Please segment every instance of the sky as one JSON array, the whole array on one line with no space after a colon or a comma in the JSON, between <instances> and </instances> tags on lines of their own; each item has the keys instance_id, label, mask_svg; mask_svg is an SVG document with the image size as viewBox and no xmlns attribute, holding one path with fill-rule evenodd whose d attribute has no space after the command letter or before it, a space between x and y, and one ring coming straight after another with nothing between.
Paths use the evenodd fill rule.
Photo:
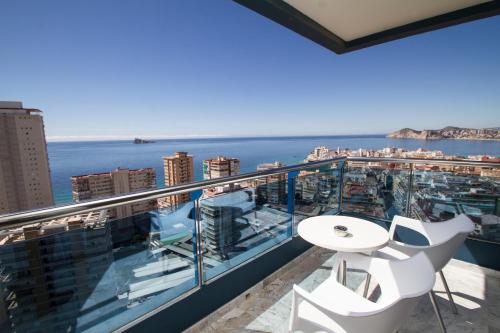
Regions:
<instances>
[{"instance_id":1,"label":"sky","mask_svg":"<svg viewBox=\"0 0 500 333\"><path fill-rule=\"evenodd\" d=\"M384 134L401 128L434 129L449 125L478 128L500 126L500 17L494 17L431 32L342 55L338 55L275 23L229 0L70 0L0 0L0 100L22 101L25 107L38 108L43 111L48 140L158 137L265 136L304 135Z\"/></svg>"}]
</instances>

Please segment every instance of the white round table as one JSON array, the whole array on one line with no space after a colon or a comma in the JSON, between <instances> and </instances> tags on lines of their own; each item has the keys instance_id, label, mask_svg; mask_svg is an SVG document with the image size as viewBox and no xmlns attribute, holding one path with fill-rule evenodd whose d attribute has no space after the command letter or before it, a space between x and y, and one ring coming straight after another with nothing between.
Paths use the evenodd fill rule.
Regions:
<instances>
[{"instance_id":1,"label":"white round table","mask_svg":"<svg viewBox=\"0 0 500 333\"><path fill-rule=\"evenodd\" d=\"M389 236L388 231L376 224L369 221L357 218L345 216L315 216L317 217L308 218L300 222L298 226L298 234L308 242L321 247L341 252L372 252L386 246L389 240ZM348 236L339 236L335 234L334 229L338 224L347 227Z\"/></svg>"},{"instance_id":2,"label":"white round table","mask_svg":"<svg viewBox=\"0 0 500 333\"><path fill-rule=\"evenodd\" d=\"M298 226L298 234L305 240L317 246L340 252L373 252L387 245L389 241L389 234L387 230L376 224L369 221L357 218L345 216L316 216L301 221ZM334 229L338 224L347 227L348 236L336 236ZM339 279L345 286L346 282L346 264L343 260L342 266L338 273L342 272L342 276L339 275ZM370 277L367 275L368 282Z\"/></svg>"}]
</instances>

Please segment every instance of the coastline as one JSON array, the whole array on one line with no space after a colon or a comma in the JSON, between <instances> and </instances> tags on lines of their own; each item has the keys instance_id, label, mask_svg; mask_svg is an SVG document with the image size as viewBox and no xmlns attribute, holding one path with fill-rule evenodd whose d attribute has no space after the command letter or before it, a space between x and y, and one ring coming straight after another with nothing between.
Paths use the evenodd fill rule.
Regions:
<instances>
[{"instance_id":1,"label":"coastline","mask_svg":"<svg viewBox=\"0 0 500 333\"><path fill-rule=\"evenodd\" d=\"M235 138L213 138L199 139L189 138L160 140L153 144L137 145L122 140L70 142L48 142L48 149L54 197L57 204L70 203L72 199L70 177L76 175L110 171L117 167L142 168L151 167L156 169L158 187L163 185L164 174L162 157L178 151L186 151L194 156L195 170L195 178L200 180L203 178L201 164L203 160L221 154L241 159L241 172L255 171L256 166L260 163L280 161L288 165L300 162L316 147L325 146L335 150L337 147L355 149L380 149L386 147L399 147L411 150L422 148L428 150L441 150L446 154L462 156L487 154L500 157L500 146L497 141L487 140L427 140L388 138L384 135L336 135L332 136L243 137Z\"/></svg>"},{"instance_id":2,"label":"coastline","mask_svg":"<svg viewBox=\"0 0 500 333\"><path fill-rule=\"evenodd\" d=\"M454 140L473 141L500 141L500 138L450 138L424 138L406 137L390 136L386 136L386 138L393 139L405 139L418 140L425 141L446 140Z\"/></svg>"}]
</instances>

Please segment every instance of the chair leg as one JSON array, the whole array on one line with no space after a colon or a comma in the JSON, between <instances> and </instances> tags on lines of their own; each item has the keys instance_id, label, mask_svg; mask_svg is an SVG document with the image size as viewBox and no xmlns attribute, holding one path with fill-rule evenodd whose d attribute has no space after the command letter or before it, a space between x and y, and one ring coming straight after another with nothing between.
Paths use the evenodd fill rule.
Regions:
<instances>
[{"instance_id":1,"label":"chair leg","mask_svg":"<svg viewBox=\"0 0 500 333\"><path fill-rule=\"evenodd\" d=\"M342 278L341 274L342 268L342 261L340 261L337 266L336 278L337 282L341 283Z\"/></svg>"},{"instance_id":2,"label":"chair leg","mask_svg":"<svg viewBox=\"0 0 500 333\"><path fill-rule=\"evenodd\" d=\"M439 322L441 329L443 333L446 333L446 328L443 321L438 305L436 301L434 292L431 290L429 293L430 299L435 312Z\"/></svg>"},{"instance_id":3,"label":"chair leg","mask_svg":"<svg viewBox=\"0 0 500 333\"><path fill-rule=\"evenodd\" d=\"M366 298L368 293L371 277L371 274L369 273L367 273L363 295L364 298Z\"/></svg>"},{"instance_id":4,"label":"chair leg","mask_svg":"<svg viewBox=\"0 0 500 333\"><path fill-rule=\"evenodd\" d=\"M346 262L344 259L342 262L342 283L345 287L346 285L347 271L347 267Z\"/></svg>"},{"instance_id":5,"label":"chair leg","mask_svg":"<svg viewBox=\"0 0 500 333\"><path fill-rule=\"evenodd\" d=\"M458 314L458 312L454 301L452 295L450 291L446 280L444 275L442 271L439 271L445 289L449 299L451 309L454 314Z\"/></svg>"}]
</instances>

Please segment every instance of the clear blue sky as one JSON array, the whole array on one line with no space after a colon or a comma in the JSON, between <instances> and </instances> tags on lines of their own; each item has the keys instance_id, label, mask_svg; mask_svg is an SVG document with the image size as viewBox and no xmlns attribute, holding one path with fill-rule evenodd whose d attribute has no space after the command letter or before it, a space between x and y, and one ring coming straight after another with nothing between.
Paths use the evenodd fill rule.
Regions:
<instances>
[{"instance_id":1,"label":"clear blue sky","mask_svg":"<svg viewBox=\"0 0 500 333\"><path fill-rule=\"evenodd\" d=\"M229 0L147 0L88 0L84 1L54 0L0 0L0 100L20 100L27 106L44 110L47 137L102 137L218 135L227 136L268 135L361 134L384 133L404 127L423 128L438 128L448 125L471 127L500 127L500 17L495 17L420 35L340 56Z\"/></svg>"}]
</instances>

